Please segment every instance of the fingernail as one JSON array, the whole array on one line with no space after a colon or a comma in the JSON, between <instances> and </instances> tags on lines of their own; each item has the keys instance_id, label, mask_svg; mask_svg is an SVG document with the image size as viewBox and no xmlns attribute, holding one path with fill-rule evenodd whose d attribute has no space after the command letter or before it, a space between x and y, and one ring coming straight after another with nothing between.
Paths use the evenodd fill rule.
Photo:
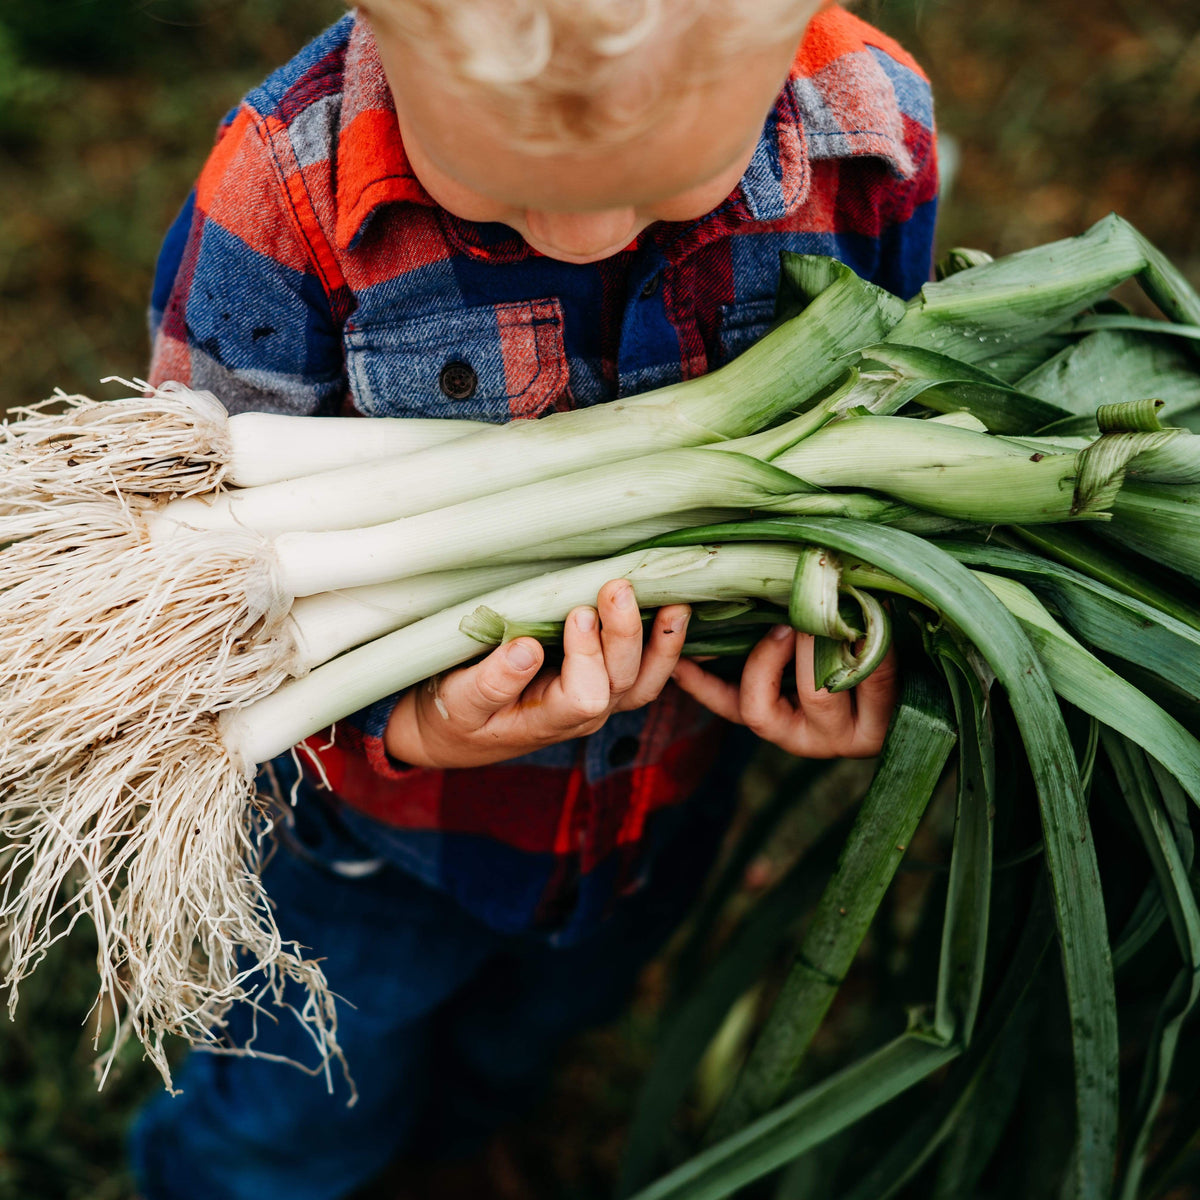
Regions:
<instances>
[{"instance_id":1,"label":"fingernail","mask_svg":"<svg viewBox=\"0 0 1200 1200\"><path fill-rule=\"evenodd\" d=\"M634 607L636 603L636 599L633 587L627 584L618 591L616 598L616 607L623 609L629 609Z\"/></svg>"},{"instance_id":2,"label":"fingernail","mask_svg":"<svg viewBox=\"0 0 1200 1200\"><path fill-rule=\"evenodd\" d=\"M597 619L595 611L590 608L585 608L576 612L575 621L578 629L584 632L590 632L595 629Z\"/></svg>"},{"instance_id":3,"label":"fingernail","mask_svg":"<svg viewBox=\"0 0 1200 1200\"><path fill-rule=\"evenodd\" d=\"M770 632L769 637L774 640L783 640L791 635L793 631L789 626L780 624L773 627Z\"/></svg>"},{"instance_id":4,"label":"fingernail","mask_svg":"<svg viewBox=\"0 0 1200 1200\"><path fill-rule=\"evenodd\" d=\"M510 665L517 670L524 671L534 666L536 662L536 655L527 644L520 642L515 642L507 649L507 658Z\"/></svg>"}]
</instances>

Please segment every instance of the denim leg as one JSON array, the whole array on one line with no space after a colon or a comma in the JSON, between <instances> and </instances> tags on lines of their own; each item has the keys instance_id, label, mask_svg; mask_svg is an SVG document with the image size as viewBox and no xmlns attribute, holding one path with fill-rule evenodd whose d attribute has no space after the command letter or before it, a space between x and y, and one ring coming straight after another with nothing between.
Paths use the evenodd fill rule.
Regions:
<instances>
[{"instance_id":1,"label":"denim leg","mask_svg":"<svg viewBox=\"0 0 1200 1200\"><path fill-rule=\"evenodd\" d=\"M338 996L338 1036L359 1093L357 1105L347 1108L348 1093L339 1068L333 1066L334 1095L328 1092L324 1078L309 1076L286 1064L195 1051L178 1077L181 1096L158 1095L141 1114L130 1139L133 1165L146 1200L326 1200L348 1195L405 1146L428 1096L428 1015L467 980L497 945L497 937L465 916L453 903L400 872L386 867L360 878L343 878L321 865L322 860L344 862L362 854L321 811L302 802L303 857L282 846L263 874L283 937L301 942L322 959L329 983ZM278 1024L259 1020L256 1047L311 1064L314 1050L299 1022L283 1013ZM249 1017L243 1008L232 1015L232 1036L245 1038Z\"/></svg>"},{"instance_id":2,"label":"denim leg","mask_svg":"<svg viewBox=\"0 0 1200 1200\"><path fill-rule=\"evenodd\" d=\"M613 914L595 935L568 947L558 947L536 939L512 939L434 1019L439 1061L431 1107L417 1139L423 1153L455 1159L475 1153L498 1128L522 1116L538 1102L550 1077L556 1055L568 1038L617 1018L629 1002L639 976L690 912L719 850L735 802L737 781L753 743L737 744L699 793L679 808L660 814L673 828L649 868L649 880L641 890L619 902Z\"/></svg>"}]
</instances>

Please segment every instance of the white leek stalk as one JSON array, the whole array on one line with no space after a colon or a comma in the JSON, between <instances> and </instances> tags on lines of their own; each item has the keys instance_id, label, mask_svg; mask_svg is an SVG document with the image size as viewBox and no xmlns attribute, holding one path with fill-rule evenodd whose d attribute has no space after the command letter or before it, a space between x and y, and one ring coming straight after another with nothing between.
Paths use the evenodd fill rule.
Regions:
<instances>
[{"instance_id":1,"label":"white leek stalk","mask_svg":"<svg viewBox=\"0 0 1200 1200\"><path fill-rule=\"evenodd\" d=\"M459 441L490 427L484 422L431 418L380 418L342 417L314 418L260 413L241 413L228 417L228 471L224 482L239 487L250 487L310 476L332 470L354 468L384 460L404 459L433 447Z\"/></svg>"},{"instance_id":2,"label":"white leek stalk","mask_svg":"<svg viewBox=\"0 0 1200 1200\"><path fill-rule=\"evenodd\" d=\"M818 295L800 315L783 323L729 364L707 375L631 398L486 429L456 443L406 457L400 466L389 462L326 472L293 485L286 483L179 502L172 516L196 527L234 525L266 533L354 528L390 521L540 480L669 449L697 446L747 435L801 406L847 370L845 356L879 337L899 319L903 304L848 274Z\"/></svg>"},{"instance_id":3,"label":"white leek stalk","mask_svg":"<svg viewBox=\"0 0 1200 1200\"><path fill-rule=\"evenodd\" d=\"M0 427L0 505L56 504L106 495L188 496L208 493L222 485L263 485L335 468L406 455L465 436L486 427L478 422L426 419L311 418L259 413L230 415L213 394L168 382L155 389L139 381L119 381L146 394L104 401L59 392L42 404L16 409Z\"/></svg>"},{"instance_id":4,"label":"white leek stalk","mask_svg":"<svg viewBox=\"0 0 1200 1200\"><path fill-rule=\"evenodd\" d=\"M548 559L450 570L336 592L325 592L297 599L290 610L290 627L295 646L289 674L299 676L351 648L373 640L462 601L503 586L576 565L572 560Z\"/></svg>"},{"instance_id":5,"label":"white leek stalk","mask_svg":"<svg viewBox=\"0 0 1200 1200\"><path fill-rule=\"evenodd\" d=\"M561 558L593 559L609 557L673 530L736 520L744 514L742 509L705 508L670 513L587 532L571 534L561 539L542 541L535 545L509 550L499 550L492 557L493 562L524 561Z\"/></svg>"},{"instance_id":6,"label":"white leek stalk","mask_svg":"<svg viewBox=\"0 0 1200 1200\"><path fill-rule=\"evenodd\" d=\"M562 621L576 606L593 603L600 588L611 579L629 578L640 606L650 609L671 603L756 598L784 602L790 591L799 551L795 546L749 543L741 545L643 550L550 573L461 603L334 659L302 679L288 683L263 700L222 716L223 736L232 756L246 766L268 759L360 707L481 654L479 639L461 631L460 624L477 608L486 606L518 621Z\"/></svg>"},{"instance_id":7,"label":"white leek stalk","mask_svg":"<svg viewBox=\"0 0 1200 1200\"><path fill-rule=\"evenodd\" d=\"M804 489L794 478L772 466L734 454L711 455L702 450L679 450L586 470L379 525L327 532L279 534L272 543L282 588L294 596L391 580L408 575L488 561L498 548L512 550L657 515L717 504L767 508L777 499ZM169 540L170 520L161 522Z\"/></svg>"}]
</instances>

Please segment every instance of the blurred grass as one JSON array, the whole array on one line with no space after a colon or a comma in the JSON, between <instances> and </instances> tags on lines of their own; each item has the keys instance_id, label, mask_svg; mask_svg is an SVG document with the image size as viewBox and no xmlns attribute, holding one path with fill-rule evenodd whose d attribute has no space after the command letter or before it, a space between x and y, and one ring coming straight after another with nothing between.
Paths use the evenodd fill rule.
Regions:
<instances>
[{"instance_id":1,"label":"blurred grass","mask_svg":"<svg viewBox=\"0 0 1200 1200\"><path fill-rule=\"evenodd\" d=\"M159 241L194 180L222 115L253 85L345 10L334 0L56 0L52 23L38 5L0 0L0 359L6 363L0 406L36 400L60 385L69 391L93 391L103 375L143 373L148 354L144 312Z\"/></svg>"},{"instance_id":2,"label":"blurred grass","mask_svg":"<svg viewBox=\"0 0 1200 1200\"><path fill-rule=\"evenodd\" d=\"M22 989L18 1019L0 1032L0 1176L0 1196L7 1200L126 1200L131 1189L122 1160L124 1131L134 1106L156 1084L157 1076L139 1061L137 1048L126 1046L103 1091L98 1093L93 1072L95 1015L87 1010L96 989L93 942L81 928L77 942L59 944Z\"/></svg>"},{"instance_id":3,"label":"blurred grass","mask_svg":"<svg viewBox=\"0 0 1200 1200\"><path fill-rule=\"evenodd\" d=\"M955 137L961 157L959 174L940 222L941 244L982 244L996 254L1079 232L1112 209L1133 222L1193 278L1200 278L1200 11L1194 0L976 0L966 5L934 0L875 0L862 11L896 33L931 73L941 129Z\"/></svg>"},{"instance_id":4,"label":"blurred grass","mask_svg":"<svg viewBox=\"0 0 1200 1200\"><path fill-rule=\"evenodd\" d=\"M55 388L93 392L104 374L140 374L147 358L144 310L159 240L194 179L218 121L244 91L343 11L337 0L55 0L53 8L0 0L0 362L0 407L37 400ZM860 0L859 11L909 46L933 77L941 129L952 138L959 165L940 222L940 247L969 243L1000 253L1077 232L1112 208L1133 221L1200 282L1200 14L1196 0L1016 0ZM93 1089L87 1009L95 987L91 948L83 944L59 945L24 991L16 1020L0 1036L0 1200L126 1200L129 1185L121 1163L121 1132L136 1099L158 1085L132 1052L100 1096ZM653 1019L662 990L661 972L649 972L638 1004L621 1025L583 1040L564 1064L551 1105L517 1150L540 1166L526 1171L529 1196L601 1197L619 1156L622 1127L648 1057ZM891 922L877 936L901 942L917 908L898 893ZM843 1010L831 1028L847 1038L868 1015L861 1008ZM766 756L760 792L783 760Z\"/></svg>"}]
</instances>

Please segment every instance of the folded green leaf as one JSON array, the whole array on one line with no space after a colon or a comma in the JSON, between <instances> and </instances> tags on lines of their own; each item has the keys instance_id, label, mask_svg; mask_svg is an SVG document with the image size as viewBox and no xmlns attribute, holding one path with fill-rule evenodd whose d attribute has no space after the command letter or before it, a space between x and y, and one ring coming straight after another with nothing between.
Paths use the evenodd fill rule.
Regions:
<instances>
[{"instance_id":1,"label":"folded green leaf","mask_svg":"<svg viewBox=\"0 0 1200 1200\"><path fill-rule=\"evenodd\" d=\"M781 993L733 1089L714 1122L711 1137L720 1139L768 1109L780 1096L802 1060L861 943L937 783L955 737L944 695L917 671L906 674L903 693L888 734L875 779L861 805L858 818L843 851L836 875L824 892ZM954 1032L939 1029L939 1035L949 1042Z\"/></svg>"},{"instance_id":2,"label":"folded green leaf","mask_svg":"<svg viewBox=\"0 0 1200 1200\"><path fill-rule=\"evenodd\" d=\"M1070 411L1015 388L982 368L931 350L890 342L883 342L863 349L863 356L870 363L877 362L890 368L896 378L908 385L905 398L937 412L967 411L980 418L991 431L1001 433L1028 433L1070 415Z\"/></svg>"},{"instance_id":3,"label":"folded green leaf","mask_svg":"<svg viewBox=\"0 0 1200 1200\"><path fill-rule=\"evenodd\" d=\"M1200 631L1149 603L1127 595L1081 573L1040 556L993 543L939 540L938 546L964 564L1017 577L1044 600L1050 602L1080 639L1102 651L1132 661L1170 680L1200 702Z\"/></svg>"},{"instance_id":4,"label":"folded green leaf","mask_svg":"<svg viewBox=\"0 0 1200 1200\"><path fill-rule=\"evenodd\" d=\"M897 530L852 521L786 519L706 528L701 535L709 539L789 538L830 546L844 554L860 556L919 592L971 640L1006 688L1036 783L1062 945L1075 1060L1078 1144L1074 1194L1081 1199L1102 1193L1111 1181L1115 1164L1117 1109L1117 1040L1115 995L1098 867L1070 741L1040 657L1009 613L970 572L927 542ZM693 529L663 540L667 544L683 544L699 535Z\"/></svg>"},{"instance_id":5,"label":"folded green leaf","mask_svg":"<svg viewBox=\"0 0 1200 1200\"><path fill-rule=\"evenodd\" d=\"M1105 329L1077 340L1018 381L1017 387L1078 416L1083 424L1072 431L1087 434L1096 432L1095 415L1098 406L1149 396L1162 400L1168 424L1179 424L1179 414L1200 404L1200 363L1175 340L1150 334Z\"/></svg>"},{"instance_id":6,"label":"folded green leaf","mask_svg":"<svg viewBox=\"0 0 1200 1200\"><path fill-rule=\"evenodd\" d=\"M1038 246L952 275L944 280L926 285L887 337L888 341L931 349L968 362L984 362L1009 347L1052 332L1106 295L1115 285L1145 270L1148 252L1133 228L1115 216L1108 216L1078 237Z\"/></svg>"},{"instance_id":7,"label":"folded green leaf","mask_svg":"<svg viewBox=\"0 0 1200 1200\"><path fill-rule=\"evenodd\" d=\"M979 572L979 577L1018 619L1035 648L1055 690L1069 702L1142 747L1170 771L1193 800L1200 804L1200 742L1147 696L1093 656L1057 623L1029 589L1014 580Z\"/></svg>"}]
</instances>

